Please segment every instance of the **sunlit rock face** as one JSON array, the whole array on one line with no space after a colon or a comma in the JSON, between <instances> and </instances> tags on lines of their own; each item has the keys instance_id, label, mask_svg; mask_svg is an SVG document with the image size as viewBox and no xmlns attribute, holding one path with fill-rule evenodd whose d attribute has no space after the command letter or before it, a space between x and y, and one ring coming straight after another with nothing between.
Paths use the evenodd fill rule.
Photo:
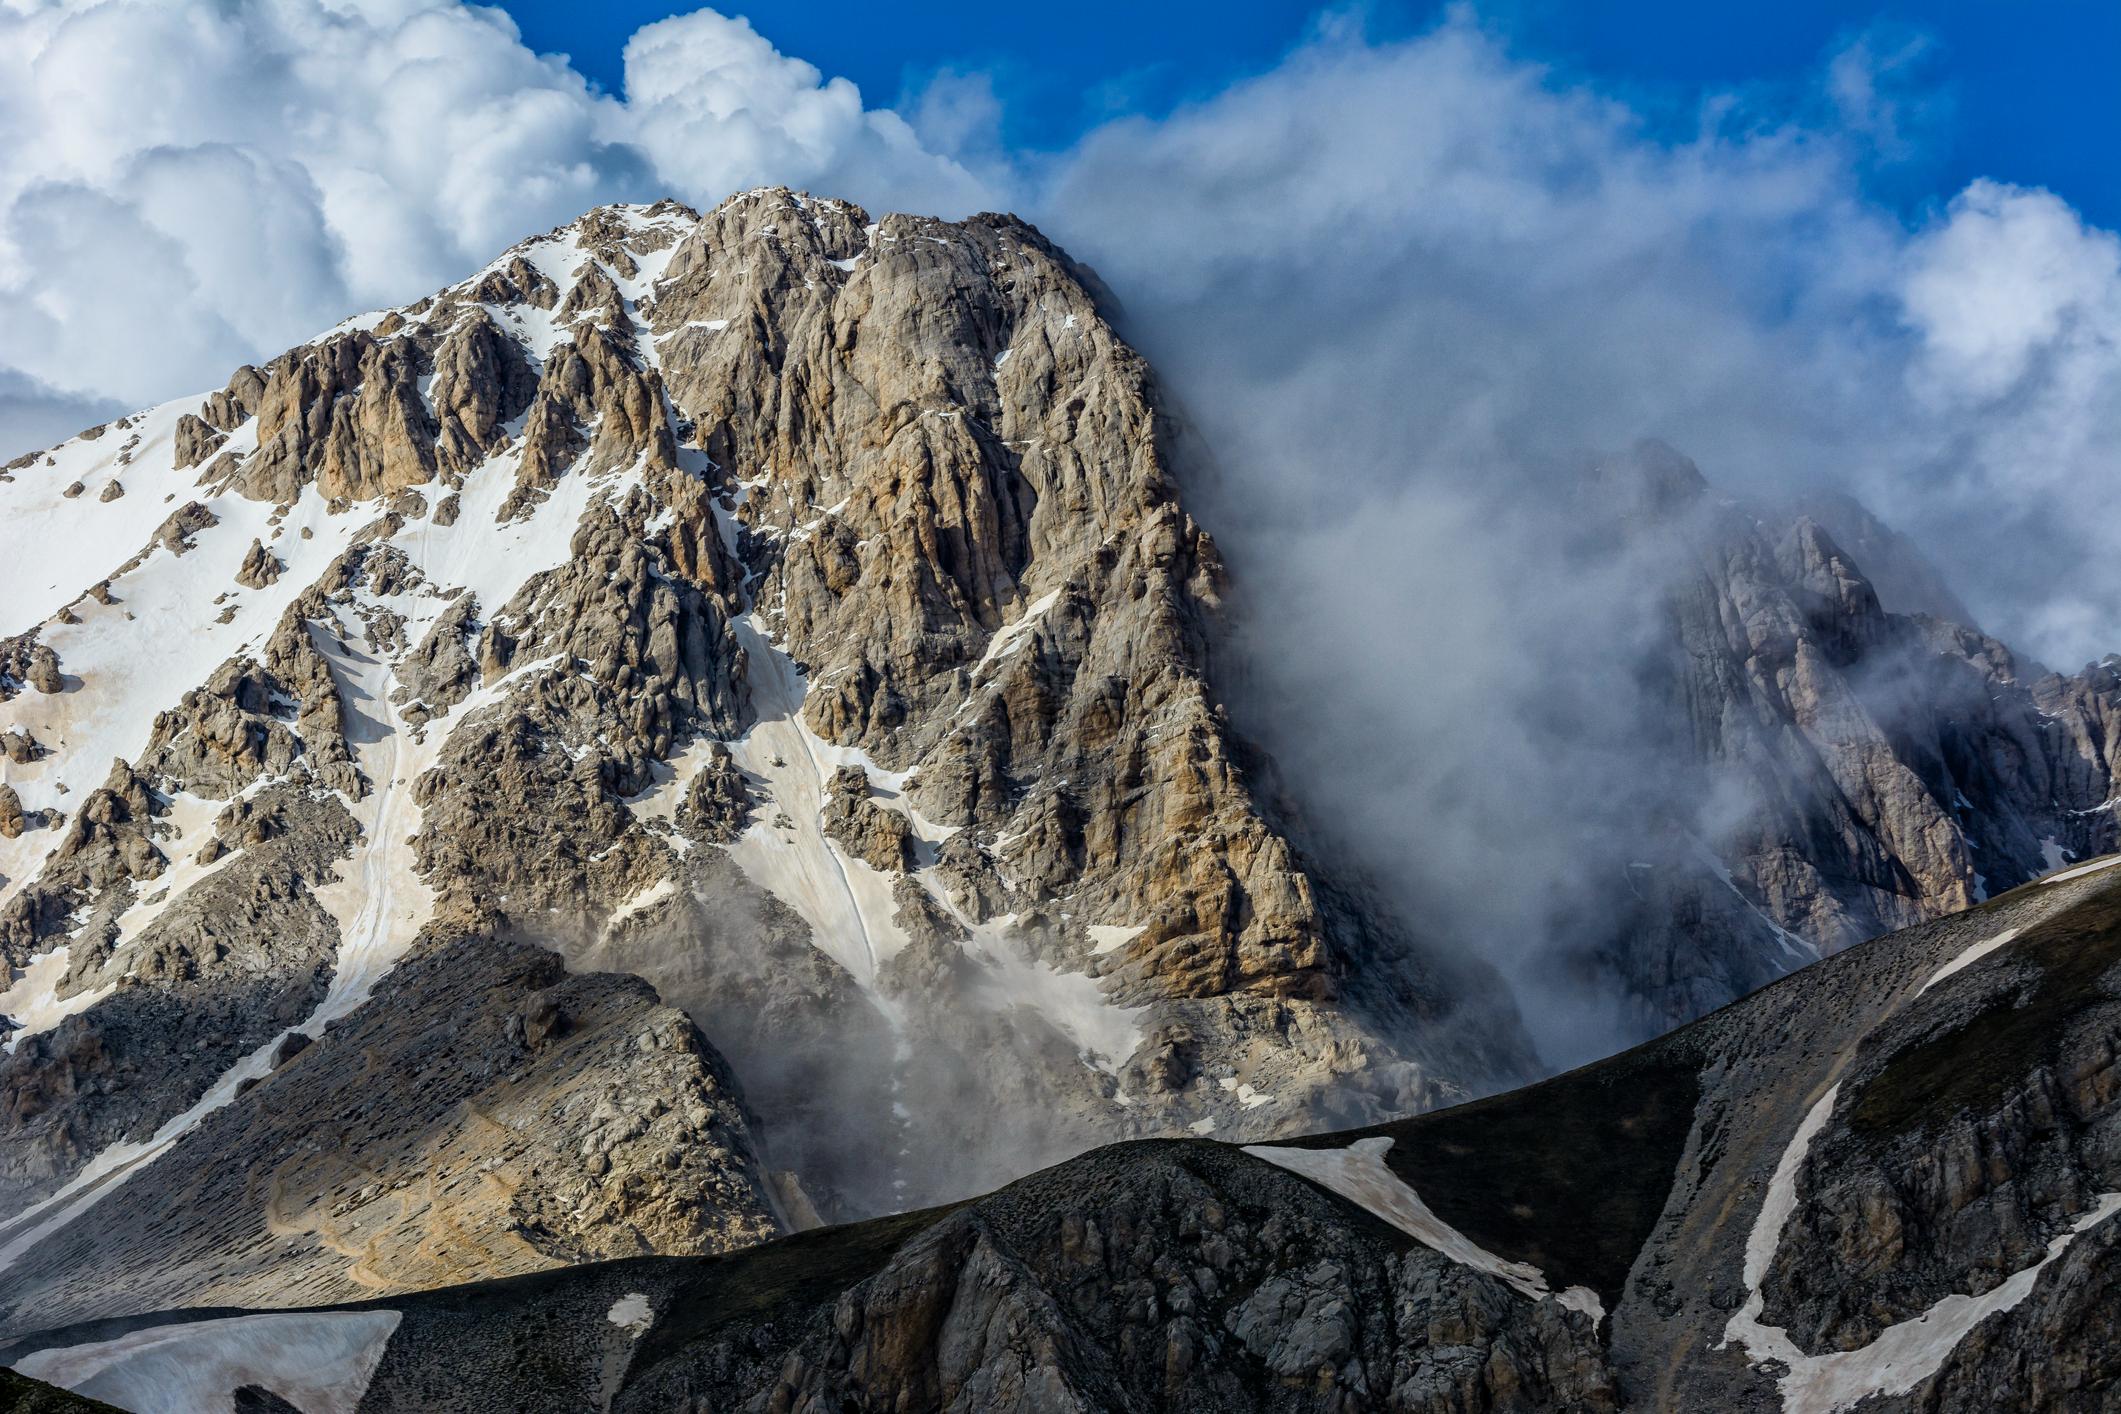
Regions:
<instances>
[{"instance_id":1,"label":"sunlit rock face","mask_svg":"<svg viewBox=\"0 0 2121 1414\"><path fill-rule=\"evenodd\" d=\"M1653 443L1608 473L1598 498L1617 520L1616 540L1655 589L1657 625L1637 670L1647 708L1631 752L1656 774L1656 807L1627 839L1627 888L1614 888L1609 916L1583 921L1575 936L1596 940L1605 977L1635 1002L1642 1035L1703 1014L1803 964L1893 930L1952 913L2116 845L2113 799L2121 723L2121 660L2109 659L2067 676L2018 658L2004 643L1927 610L1957 608L1911 550L1850 503L1826 502L1819 515L1770 511L1721 496L1686 459ZM1827 522L1864 544L1890 570L1892 608Z\"/></svg>"}]
</instances>

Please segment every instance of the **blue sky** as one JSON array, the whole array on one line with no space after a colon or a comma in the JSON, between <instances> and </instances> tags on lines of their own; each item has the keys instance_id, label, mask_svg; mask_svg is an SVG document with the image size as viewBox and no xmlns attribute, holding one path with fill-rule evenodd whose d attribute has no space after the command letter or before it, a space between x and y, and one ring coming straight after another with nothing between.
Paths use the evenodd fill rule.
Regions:
<instances>
[{"instance_id":1,"label":"blue sky","mask_svg":"<svg viewBox=\"0 0 2121 1414\"><path fill-rule=\"evenodd\" d=\"M1510 35L1520 57L1547 63L1681 122L1710 90L1795 88L1815 76L1828 54L1864 30L1922 42L1908 76L1926 108L1907 158L1872 175L1875 195L1911 213L1985 175L2058 191L2098 225L2121 226L2121 167L2111 157L2121 118L2121 4L2111 0L1947 0L1865 6L1830 0L1712 5L1665 0L1612 3L1511 0L1478 8L1485 23ZM871 106L895 105L942 69L989 74L1003 103L1004 141L1014 149L1059 149L1105 118L1133 111L1157 115L1273 66L1311 27L1318 9L1304 3L1202 3L1198 0L1079 0L1055 9L985 4L911 7L828 0L731 5L781 50L857 82ZM693 8L657 0L612 0L588 7L569 0L513 0L505 5L534 49L567 53L588 77L616 91L625 38L645 23ZM1356 12L1373 38L1395 38L1432 26L1445 6L1379 1Z\"/></svg>"}]
</instances>

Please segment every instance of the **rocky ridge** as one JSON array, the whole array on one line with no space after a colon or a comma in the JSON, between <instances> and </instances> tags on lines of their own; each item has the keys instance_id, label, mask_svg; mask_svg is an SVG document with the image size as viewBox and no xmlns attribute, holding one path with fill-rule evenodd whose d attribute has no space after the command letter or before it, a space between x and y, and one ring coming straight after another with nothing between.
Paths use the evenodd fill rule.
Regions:
<instances>
[{"instance_id":1,"label":"rocky ridge","mask_svg":"<svg viewBox=\"0 0 2121 1414\"><path fill-rule=\"evenodd\" d=\"M134 1408L155 1375L176 1367L203 1391L316 1389L315 1368L279 1351L331 1351L330 1398L362 1413L507 1407L627 1411L1288 1411L1779 1410L1783 1413L2103 1409L2121 1376L2112 1258L2121 1219L2121 857L2110 857L1835 956L1651 1045L1522 1090L1382 1126L1241 1147L1200 1140L1147 1140L1102 1148L970 1202L799 1235L719 1257L631 1259L424 1294L293 1313L169 1312L45 1332L0 1347L21 1372Z\"/></svg>"}]
</instances>

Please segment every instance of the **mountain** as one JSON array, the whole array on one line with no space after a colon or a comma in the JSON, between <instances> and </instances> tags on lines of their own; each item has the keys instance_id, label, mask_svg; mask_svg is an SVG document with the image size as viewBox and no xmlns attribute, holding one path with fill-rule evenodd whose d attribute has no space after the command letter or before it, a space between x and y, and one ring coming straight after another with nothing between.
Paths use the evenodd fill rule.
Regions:
<instances>
[{"instance_id":1,"label":"mountain","mask_svg":"<svg viewBox=\"0 0 2121 1414\"><path fill-rule=\"evenodd\" d=\"M79 1396L61 1388L27 1378L7 1369L0 1369L0 1410L7 1414L95 1414L115 1408L107 1404Z\"/></svg>"},{"instance_id":2,"label":"mountain","mask_svg":"<svg viewBox=\"0 0 2121 1414\"><path fill-rule=\"evenodd\" d=\"M1172 472L1187 436L1093 276L1013 216L943 223L765 188L701 214L673 203L597 209L419 303L354 319L212 390L114 421L0 470L0 952L10 967L0 1001L0 1333L178 1306L315 1306L648 1254L700 1258L805 1229L958 1200L1104 1142L1188 1134L1253 1141L1397 1119L1536 1078L1540 1052L1478 946L1444 945L1286 798L1217 691L1230 587ZM1658 450L1585 484L1599 532L1663 566L1664 630L1639 666L1674 799L1733 803L1714 823L1678 810L1627 822L1614 898L1582 913L1569 965L1629 999L1641 1035L1710 1010L1816 957L2110 847L2115 668L2035 675L1970 628L1888 610L1816 519L1779 520L1719 497L1684 459Z\"/></svg>"},{"instance_id":3,"label":"mountain","mask_svg":"<svg viewBox=\"0 0 2121 1414\"><path fill-rule=\"evenodd\" d=\"M1638 998L1646 1034L1705 1013L1820 955L1953 911L2120 844L2112 809L2121 754L2121 659L2110 657L2069 677L2020 661L2005 644L1954 621L1886 609L1872 580L1819 519L1720 496L1688 459L1662 446L1647 446L1593 484L1627 551L1660 588L1664 622L1638 670L1654 712L1638 728L1657 763L1661 796L1681 804L1628 836L1626 889L1613 889L1598 950L1612 984ZM1833 518L1881 556L1901 584L1926 582L1915 552L1860 508L1829 500Z\"/></svg>"},{"instance_id":4,"label":"mountain","mask_svg":"<svg viewBox=\"0 0 2121 1414\"><path fill-rule=\"evenodd\" d=\"M2121 857L2111 857L1834 957L1646 1047L1511 1094L1367 1129L1247 1147L1197 1140L1143 1140L1100 1149L970 1202L796 1236L722 1257L632 1259L302 1313L177 1312L77 1326L0 1346L18 1370L135 1408L172 1379L248 1408L430 1409L1140 1411L1755 1409L1837 1412L2105 1409L2121 1384L2121 1070Z\"/></svg>"},{"instance_id":5,"label":"mountain","mask_svg":"<svg viewBox=\"0 0 2121 1414\"><path fill-rule=\"evenodd\" d=\"M673 204L596 210L426 301L349 322L204 396L177 400L9 464L1 493L11 547L0 658L0 947L15 970L0 1087L0 1254L7 1325L187 1301L317 1301L642 1252L714 1252L793 1228L960 1196L1105 1139L1160 1132L1266 1134L1330 1114L1398 1114L1529 1074L1535 1062L1498 985L1478 964L1427 955L1409 931L1299 852L1251 789L1205 675L1223 570L1164 469L1172 430L1147 369L1104 320L1096 280L1013 217L943 224L765 189L700 215Z\"/></svg>"}]
</instances>

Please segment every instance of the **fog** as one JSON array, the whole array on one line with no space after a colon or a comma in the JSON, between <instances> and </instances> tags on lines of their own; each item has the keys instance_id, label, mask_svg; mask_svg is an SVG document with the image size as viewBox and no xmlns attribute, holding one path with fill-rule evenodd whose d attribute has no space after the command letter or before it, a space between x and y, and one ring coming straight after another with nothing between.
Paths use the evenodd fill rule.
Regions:
<instances>
[{"instance_id":1,"label":"fog","mask_svg":"<svg viewBox=\"0 0 2121 1414\"><path fill-rule=\"evenodd\" d=\"M2111 646L2121 580L2104 548L2121 506L2112 464L2121 400L2115 243L2050 195L1982 184L1911 229L1859 194L1877 125L1825 101L1798 116L1710 104L1679 141L1654 139L1642 115L1522 61L1463 17L1409 44L1375 45L1347 32L1323 34L1275 72L1162 122L1125 121L1095 135L1046 178L1039 220L1118 292L1125 332L1148 353L1209 452L1188 478L1195 511L1221 541L1238 588L1239 722L1266 745L1308 816L1446 944L1490 959L1510 976L1550 1059L1579 1059L1638 1037L1647 1022L1580 971L1609 922L1630 861L1653 858L1674 829L1712 841L1750 806L1686 768L1677 723L1651 687L1667 591L1690 570L1699 528L1677 524L1619 540L1598 531L1629 512L1624 467L1639 439L1659 437L1695 459L1722 496L1775 505L1848 491L1913 536L1989 630L2069 667ZM1840 88L1883 102L1887 76ZM1836 57L1843 80L1863 51Z\"/></svg>"}]
</instances>

